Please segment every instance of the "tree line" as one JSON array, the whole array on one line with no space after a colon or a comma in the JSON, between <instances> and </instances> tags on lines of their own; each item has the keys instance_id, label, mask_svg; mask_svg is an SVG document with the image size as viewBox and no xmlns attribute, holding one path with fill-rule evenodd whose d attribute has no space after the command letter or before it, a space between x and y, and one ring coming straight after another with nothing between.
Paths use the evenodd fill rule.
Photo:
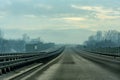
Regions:
<instances>
[{"instance_id":1,"label":"tree line","mask_svg":"<svg viewBox=\"0 0 120 80\"><path fill-rule=\"evenodd\" d=\"M98 51L105 52L111 52L111 53L115 52L113 53L120 52L120 32L115 30L110 30L108 31L97 31L95 35L90 36L87 41L84 42L84 47L86 47L87 48L96 51L94 50Z\"/></svg>"},{"instance_id":2,"label":"tree line","mask_svg":"<svg viewBox=\"0 0 120 80\"><path fill-rule=\"evenodd\" d=\"M120 47L120 32L119 32L115 30L111 30L107 31L97 31L95 35L90 36L87 41L84 42L84 46L85 45L88 47L99 47L97 48L102 47Z\"/></svg>"},{"instance_id":3,"label":"tree line","mask_svg":"<svg viewBox=\"0 0 120 80\"><path fill-rule=\"evenodd\" d=\"M49 48L55 45L54 43L44 43L44 42L39 39L41 38L34 39L30 39L30 38L27 34L23 34L23 38L21 39L5 39L2 31L0 29L0 53L16 53L27 52L26 49L27 46L25 45L36 43L34 44L39 44L40 48L39 47L39 51L42 50Z\"/></svg>"}]
</instances>

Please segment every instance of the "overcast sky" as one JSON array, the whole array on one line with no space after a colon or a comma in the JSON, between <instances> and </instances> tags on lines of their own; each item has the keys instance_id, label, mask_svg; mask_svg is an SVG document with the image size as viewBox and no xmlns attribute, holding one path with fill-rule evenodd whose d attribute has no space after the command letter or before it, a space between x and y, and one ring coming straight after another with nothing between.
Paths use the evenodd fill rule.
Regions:
<instances>
[{"instance_id":1,"label":"overcast sky","mask_svg":"<svg viewBox=\"0 0 120 80\"><path fill-rule=\"evenodd\" d=\"M60 43L81 43L85 40L86 40L88 36L95 33L95 31L100 30L110 30L114 29L116 30L120 30L120 0L0 0L0 28L5 31L4 32L6 38L16 38L21 37L22 34L26 33L32 37L40 37L45 41L50 41Z\"/></svg>"}]
</instances>

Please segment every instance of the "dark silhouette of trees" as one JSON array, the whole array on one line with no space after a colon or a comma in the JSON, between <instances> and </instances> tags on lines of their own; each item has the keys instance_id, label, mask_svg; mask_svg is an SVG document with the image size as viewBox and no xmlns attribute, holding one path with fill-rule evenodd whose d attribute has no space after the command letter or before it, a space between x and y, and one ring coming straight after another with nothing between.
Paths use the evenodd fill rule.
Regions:
<instances>
[{"instance_id":1,"label":"dark silhouette of trees","mask_svg":"<svg viewBox=\"0 0 120 80\"><path fill-rule=\"evenodd\" d=\"M111 31L103 31L105 32L99 31L95 34L97 35L93 35L89 37L87 41L85 41L84 45L88 46L89 47L119 47L120 45L119 41L120 43L120 32L113 30L109 30Z\"/></svg>"},{"instance_id":2,"label":"dark silhouette of trees","mask_svg":"<svg viewBox=\"0 0 120 80\"><path fill-rule=\"evenodd\" d=\"M4 51L5 43L4 38L3 40L3 35L4 35L1 29L0 30L0 52L3 52Z\"/></svg>"},{"instance_id":3,"label":"dark silhouette of trees","mask_svg":"<svg viewBox=\"0 0 120 80\"><path fill-rule=\"evenodd\" d=\"M41 38L34 39L30 39L30 38L27 34L23 34L22 38L23 37L22 39L15 39L17 40L13 39L11 39L7 40L9 39L4 39L3 37L3 33L0 29L0 53L17 53L26 52L28 50L29 51L30 49L31 52L35 51L39 51L50 48L51 47L55 45L54 43L44 43L39 39ZM33 48L36 47L37 44L37 49L35 50L30 48L33 47Z\"/></svg>"},{"instance_id":4,"label":"dark silhouette of trees","mask_svg":"<svg viewBox=\"0 0 120 80\"><path fill-rule=\"evenodd\" d=\"M87 41L84 42L84 46L89 49L92 50L99 52L109 52L114 53L112 52L117 53L119 53L120 51L120 32L119 32L115 30L108 30L110 31L105 31L101 32L103 31L99 31L94 35L90 36Z\"/></svg>"}]
</instances>

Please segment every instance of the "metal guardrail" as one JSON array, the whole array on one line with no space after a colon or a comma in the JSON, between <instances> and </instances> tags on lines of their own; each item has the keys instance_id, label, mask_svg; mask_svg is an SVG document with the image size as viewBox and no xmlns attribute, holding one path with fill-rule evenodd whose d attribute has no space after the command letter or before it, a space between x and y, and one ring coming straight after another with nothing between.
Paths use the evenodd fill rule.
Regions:
<instances>
[{"instance_id":1,"label":"metal guardrail","mask_svg":"<svg viewBox=\"0 0 120 80\"><path fill-rule=\"evenodd\" d=\"M100 52L88 50L85 49L83 50L91 53L103 55L115 57L120 57L120 53L112 53Z\"/></svg>"},{"instance_id":2,"label":"metal guardrail","mask_svg":"<svg viewBox=\"0 0 120 80\"><path fill-rule=\"evenodd\" d=\"M96 54L104 55L109 56L116 57L120 57L120 51L118 50L111 52L111 49L113 48L110 48L106 50L105 49L103 50L96 48L87 48L79 47L75 47L77 48L84 51ZM107 52L107 50L108 50L108 51ZM110 50L110 51L109 52L109 50Z\"/></svg>"},{"instance_id":3,"label":"metal guardrail","mask_svg":"<svg viewBox=\"0 0 120 80\"><path fill-rule=\"evenodd\" d=\"M43 53L45 52L39 53L41 52L33 53L20 53L22 54L18 53L19 54L14 53L0 54L0 75L2 73L2 71L1 73L2 69L10 68L16 66L23 65L29 63L33 63L39 60L49 57L54 56L56 54L57 54L61 53L64 49L64 47L62 47L57 50L51 52Z\"/></svg>"},{"instance_id":4,"label":"metal guardrail","mask_svg":"<svg viewBox=\"0 0 120 80\"><path fill-rule=\"evenodd\" d=\"M111 56L116 57L120 57L120 52L119 54L117 53L107 53L101 52L91 51L87 51L90 52L102 55Z\"/></svg>"}]
</instances>

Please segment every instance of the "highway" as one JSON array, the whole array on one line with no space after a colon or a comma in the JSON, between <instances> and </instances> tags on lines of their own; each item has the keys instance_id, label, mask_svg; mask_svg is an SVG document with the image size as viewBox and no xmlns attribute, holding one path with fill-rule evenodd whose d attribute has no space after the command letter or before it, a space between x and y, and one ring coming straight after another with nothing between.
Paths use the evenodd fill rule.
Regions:
<instances>
[{"instance_id":1,"label":"highway","mask_svg":"<svg viewBox=\"0 0 120 80\"><path fill-rule=\"evenodd\" d=\"M120 76L119 78L120 73L119 70L120 72L119 66L120 68L119 60L116 64L116 62L111 63L108 61L109 64L115 66L116 67L109 67L109 65L108 66L108 70L106 65L106 68L103 64L99 63L101 62L105 64L106 64L106 61L100 60L97 61L91 60L95 57L88 56L83 54L83 53L85 53L86 52L78 51L79 53L78 53L70 47L66 47L66 48L62 54L60 55L59 60L58 60L53 64L46 69L45 69L38 71L35 73L31 75L26 78L21 78L21 80L120 80ZM90 57L92 58L90 59L89 57ZM81 55L80 53L81 53L82 53ZM95 59L97 59L96 57Z\"/></svg>"}]
</instances>

